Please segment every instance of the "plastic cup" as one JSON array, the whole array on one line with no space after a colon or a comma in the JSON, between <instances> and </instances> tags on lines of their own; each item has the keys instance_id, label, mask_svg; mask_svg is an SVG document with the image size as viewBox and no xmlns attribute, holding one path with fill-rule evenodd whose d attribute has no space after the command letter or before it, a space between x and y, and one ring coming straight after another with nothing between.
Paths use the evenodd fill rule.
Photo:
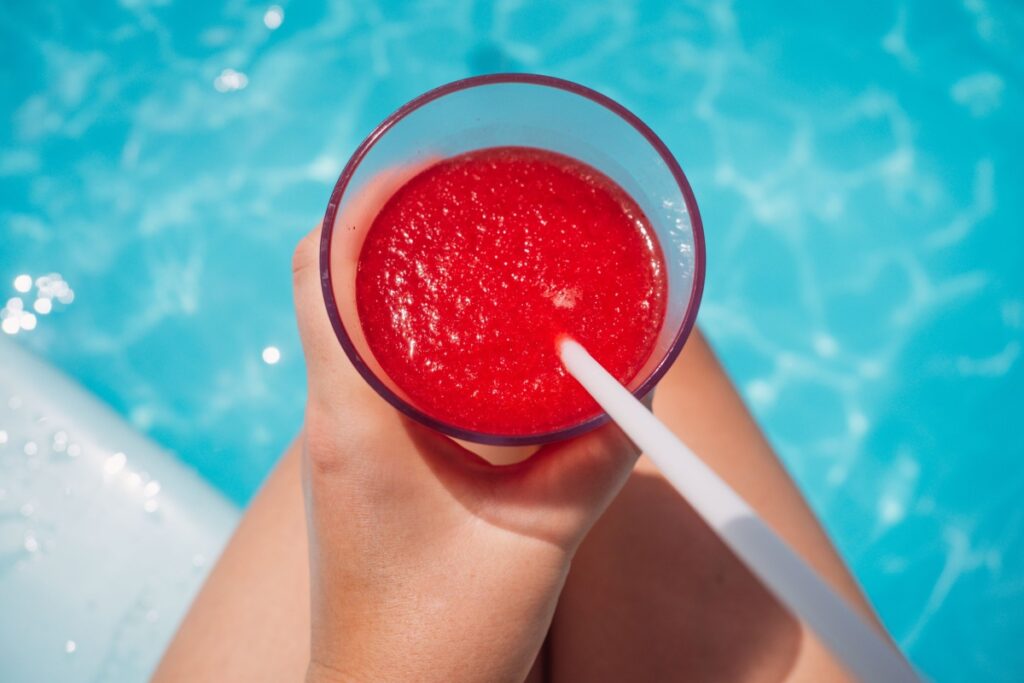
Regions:
<instances>
[{"instance_id":1,"label":"plastic cup","mask_svg":"<svg viewBox=\"0 0 1024 683\"><path fill-rule=\"evenodd\" d=\"M579 84L546 76L523 74L496 74L455 81L418 96L388 117L362 142L344 168L336 184L323 221L320 257L321 280L327 312L341 346L363 378L389 403L412 419L459 440L501 446L542 444L578 436L608 421L608 415L600 412L560 429L512 435L474 431L436 418L420 409L384 372L368 347L357 312L355 280L360 248L379 208L409 177L435 161L472 150L498 146L521 146L541 148L564 154L591 165L618 183L643 209L656 235L666 261L667 287L666 314L650 358L627 388L639 398L647 394L665 373L682 348L694 324L703 289L705 262L703 231L696 202L685 175L665 144L636 116L611 99Z\"/></svg>"}]
</instances>

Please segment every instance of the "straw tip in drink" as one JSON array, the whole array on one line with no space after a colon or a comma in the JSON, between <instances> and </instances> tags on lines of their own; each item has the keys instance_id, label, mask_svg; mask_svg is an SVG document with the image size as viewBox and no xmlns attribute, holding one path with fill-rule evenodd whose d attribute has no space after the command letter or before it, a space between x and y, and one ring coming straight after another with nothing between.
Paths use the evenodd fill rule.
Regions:
<instances>
[{"instance_id":1,"label":"straw tip in drink","mask_svg":"<svg viewBox=\"0 0 1024 683\"><path fill-rule=\"evenodd\" d=\"M564 333L559 333L555 339L555 346L559 356L564 356L566 352L572 349L582 348L579 343L568 334Z\"/></svg>"}]
</instances>

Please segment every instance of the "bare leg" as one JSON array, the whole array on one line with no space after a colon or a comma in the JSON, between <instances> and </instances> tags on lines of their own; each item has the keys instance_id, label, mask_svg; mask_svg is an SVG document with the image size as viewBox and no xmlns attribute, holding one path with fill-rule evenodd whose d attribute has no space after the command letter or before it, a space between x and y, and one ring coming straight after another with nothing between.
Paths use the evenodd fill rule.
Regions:
<instances>
[{"instance_id":1,"label":"bare leg","mask_svg":"<svg viewBox=\"0 0 1024 683\"><path fill-rule=\"evenodd\" d=\"M789 680L842 681L842 675L819 646L764 592L651 467L642 461L624 491L584 542L576 559L543 654L529 681L556 680ZM307 544L297 444L292 446L257 496L182 625L154 679L155 683L242 680L258 683L302 680L308 660L309 606ZM836 587L866 610L855 586L701 337L696 334L657 392L654 410L722 475Z\"/></svg>"},{"instance_id":2,"label":"bare leg","mask_svg":"<svg viewBox=\"0 0 1024 683\"><path fill-rule=\"evenodd\" d=\"M188 613L153 679L154 683L245 681L255 683L279 683L304 680L309 657L309 580L307 536L300 475L299 444L291 446L252 503Z\"/></svg>"},{"instance_id":3,"label":"bare leg","mask_svg":"<svg viewBox=\"0 0 1024 683\"><path fill-rule=\"evenodd\" d=\"M644 458L626 487L585 540L575 560L549 638L553 681L677 680L682 681L844 681L846 676L802 627L780 607ZM782 468L700 333L692 337L680 358L656 390L654 411L723 477L836 588L867 615L871 612L806 504Z\"/></svg>"}]
</instances>

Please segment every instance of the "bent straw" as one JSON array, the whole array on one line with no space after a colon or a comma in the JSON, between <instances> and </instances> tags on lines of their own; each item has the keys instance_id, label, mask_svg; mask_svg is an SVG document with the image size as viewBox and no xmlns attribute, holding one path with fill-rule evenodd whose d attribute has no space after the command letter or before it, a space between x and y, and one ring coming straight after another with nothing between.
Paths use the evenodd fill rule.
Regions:
<instances>
[{"instance_id":1,"label":"bent straw","mask_svg":"<svg viewBox=\"0 0 1024 683\"><path fill-rule=\"evenodd\" d=\"M566 338L559 342L559 354L568 371L661 471L670 483L776 598L794 614L806 623L849 671L866 683L919 683L920 679L906 660L880 633L866 623L781 539L767 526L754 510L609 373L576 341Z\"/></svg>"}]
</instances>

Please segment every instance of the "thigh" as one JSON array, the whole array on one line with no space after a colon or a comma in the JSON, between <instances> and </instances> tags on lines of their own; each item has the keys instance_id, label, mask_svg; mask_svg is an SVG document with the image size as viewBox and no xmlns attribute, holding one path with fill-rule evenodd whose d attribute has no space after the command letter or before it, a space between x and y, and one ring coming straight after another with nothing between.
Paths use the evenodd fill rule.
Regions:
<instances>
[{"instance_id":1,"label":"thigh","mask_svg":"<svg viewBox=\"0 0 1024 683\"><path fill-rule=\"evenodd\" d=\"M626 487L581 545L557 610L550 640L551 680L620 681L624 680L717 681L844 680L844 674L731 553L643 457ZM695 332L681 355L658 388L653 404L655 413L758 510L761 515L836 588L869 617L870 611L844 566L699 332Z\"/></svg>"},{"instance_id":2,"label":"thigh","mask_svg":"<svg viewBox=\"0 0 1024 683\"><path fill-rule=\"evenodd\" d=\"M301 483L299 446L291 446L251 504L182 623L153 678L154 683L186 681L193 683L236 681L275 683L304 680L309 654L309 593L308 550Z\"/></svg>"}]
</instances>

